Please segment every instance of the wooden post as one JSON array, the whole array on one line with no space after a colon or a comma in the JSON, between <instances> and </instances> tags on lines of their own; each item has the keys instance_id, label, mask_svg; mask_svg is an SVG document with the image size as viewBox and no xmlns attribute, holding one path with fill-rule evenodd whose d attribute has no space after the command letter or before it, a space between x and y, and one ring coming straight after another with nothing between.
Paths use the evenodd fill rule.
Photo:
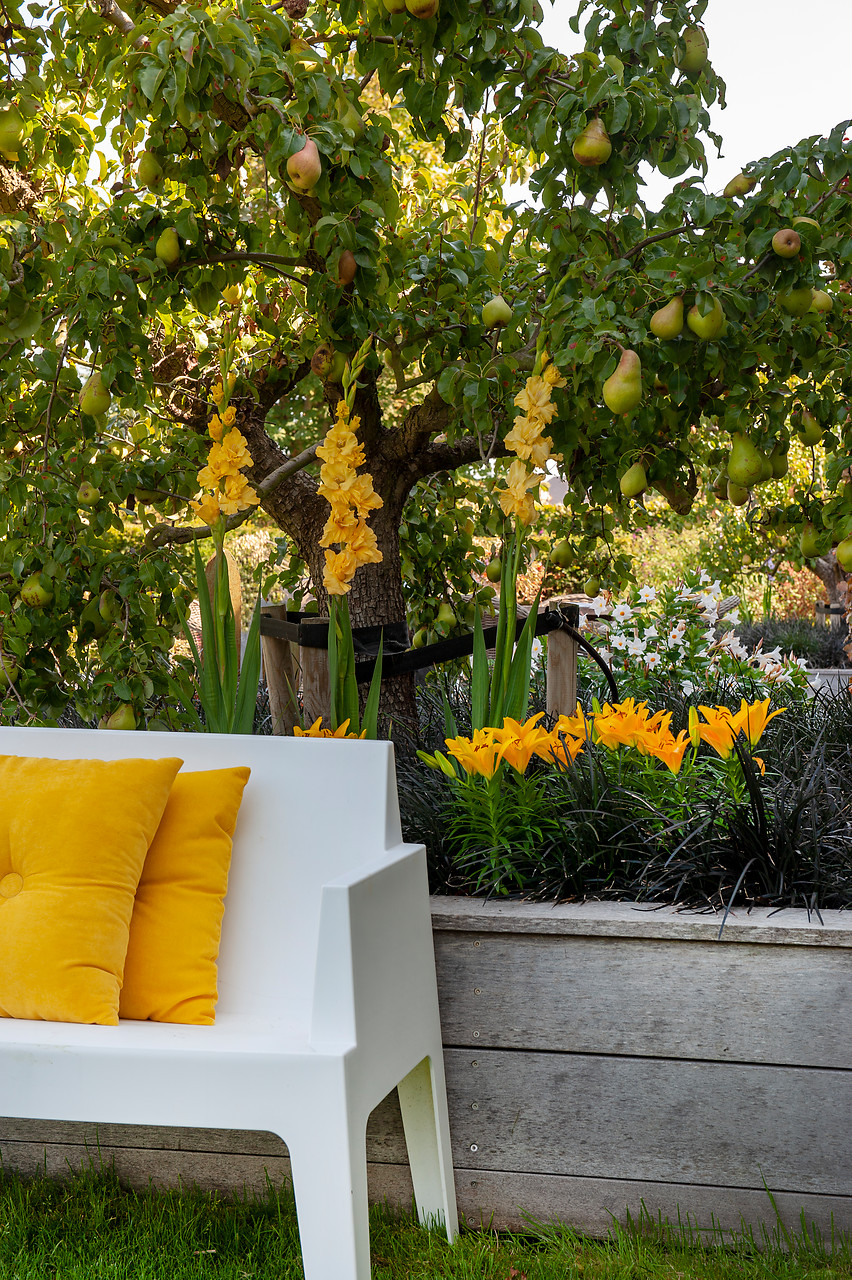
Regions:
<instances>
[{"instance_id":1,"label":"wooden post","mask_svg":"<svg viewBox=\"0 0 852 1280\"><path fill-rule=\"evenodd\" d=\"M298 691L298 674L293 656L291 642L277 637L261 636L263 673L268 690L273 734L280 736L292 733L293 727L299 720ZM286 604L269 604L262 606L262 615L286 621L287 608Z\"/></svg>"},{"instance_id":2,"label":"wooden post","mask_svg":"<svg viewBox=\"0 0 852 1280\"><path fill-rule=\"evenodd\" d=\"M562 715L573 715L576 709L577 697L577 669L578 647L577 642L565 631L553 631L547 635L547 681L546 704L548 715L555 717Z\"/></svg>"},{"instance_id":3,"label":"wooden post","mask_svg":"<svg viewBox=\"0 0 852 1280\"><path fill-rule=\"evenodd\" d=\"M302 693L306 727L310 726L319 716L323 717L324 727L329 727L330 705L330 686L327 648L316 648L303 646L299 649L302 680ZM315 619L302 618L302 626L328 625L328 620L319 618Z\"/></svg>"}]
</instances>

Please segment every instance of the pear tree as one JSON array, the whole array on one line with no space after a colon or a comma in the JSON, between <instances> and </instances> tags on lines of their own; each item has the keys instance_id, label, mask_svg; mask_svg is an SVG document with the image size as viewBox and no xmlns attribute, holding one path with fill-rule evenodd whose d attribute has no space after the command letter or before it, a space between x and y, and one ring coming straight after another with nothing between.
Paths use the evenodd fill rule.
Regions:
<instances>
[{"instance_id":1,"label":"pear tree","mask_svg":"<svg viewBox=\"0 0 852 1280\"><path fill-rule=\"evenodd\" d=\"M371 520L383 558L358 570L349 597L354 624L402 622L406 614L400 533L410 492L427 480L439 486L470 465L499 466L517 395L542 343L565 379L551 433L567 488L566 515L600 542L603 565L614 522L643 522L645 494L655 491L682 515L710 474L742 491L750 520L778 519L759 499L763 462L784 452L797 422L817 424L829 485L791 484L783 518L791 528L813 527L818 551L852 535L849 283L852 262L847 121L749 164L718 194L705 185L706 148L719 146L707 110L725 94L702 24L709 0L576 0L570 56L543 43L539 0L230 0L194 6L169 0L106 0L95 6L8 0L4 41L8 70L0 98L0 688L4 715L52 720L71 702L86 720L109 719L122 704L143 724L168 686L168 652L187 602L182 582L188 544L207 533L187 507L208 449L214 387L226 376L263 511L308 569L321 610L325 501L318 493L314 449L335 414L346 360L370 338L355 405L365 464L383 504ZM645 199L643 163L672 181L658 208ZM397 680L386 692L390 709L410 712L410 686ZM528 179L533 201L507 205L506 179Z\"/></svg>"}]
</instances>

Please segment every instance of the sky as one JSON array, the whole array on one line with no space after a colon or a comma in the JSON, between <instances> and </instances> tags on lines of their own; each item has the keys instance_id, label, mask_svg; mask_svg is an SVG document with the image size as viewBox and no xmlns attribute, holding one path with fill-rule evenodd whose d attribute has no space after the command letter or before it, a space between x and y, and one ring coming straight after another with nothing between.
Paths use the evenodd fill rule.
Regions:
<instances>
[{"instance_id":1,"label":"sky","mask_svg":"<svg viewBox=\"0 0 852 1280\"><path fill-rule=\"evenodd\" d=\"M852 47L852 0L710 0L702 23L708 36L711 63L727 85L727 109L712 108L713 128L724 137L723 158L717 159L711 143L709 150L708 189L719 191L749 160L762 158L813 134L827 134L837 122L852 117L852 88L850 84L850 51ZM541 31L545 40L568 54L583 48L582 36L576 36L567 23L577 9L576 0L541 0L545 16ZM650 205L656 205L668 186L659 178L645 189Z\"/></svg>"}]
</instances>

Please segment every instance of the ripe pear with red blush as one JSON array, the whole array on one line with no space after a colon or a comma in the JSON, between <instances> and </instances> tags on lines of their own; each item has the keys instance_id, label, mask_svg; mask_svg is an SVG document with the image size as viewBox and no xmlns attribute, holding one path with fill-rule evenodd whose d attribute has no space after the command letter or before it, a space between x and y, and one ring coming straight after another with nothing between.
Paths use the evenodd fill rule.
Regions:
<instances>
[{"instance_id":1,"label":"ripe pear with red blush","mask_svg":"<svg viewBox=\"0 0 852 1280\"><path fill-rule=\"evenodd\" d=\"M340 286L345 287L351 284L357 272L357 264L354 253L348 249L344 249L341 253L338 261L337 272L337 282Z\"/></svg>"},{"instance_id":2,"label":"ripe pear with red blush","mask_svg":"<svg viewBox=\"0 0 852 1280\"><path fill-rule=\"evenodd\" d=\"M317 146L310 137L306 137L303 148L288 158L286 167L289 180L293 187L300 191L310 191L315 187L322 173L322 166Z\"/></svg>"}]
</instances>

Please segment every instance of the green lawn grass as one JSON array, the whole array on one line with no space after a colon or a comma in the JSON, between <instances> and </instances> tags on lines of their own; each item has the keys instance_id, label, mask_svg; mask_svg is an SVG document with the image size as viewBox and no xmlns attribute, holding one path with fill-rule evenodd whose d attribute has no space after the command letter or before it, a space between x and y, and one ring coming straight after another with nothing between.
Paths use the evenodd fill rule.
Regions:
<instances>
[{"instance_id":1,"label":"green lawn grass","mask_svg":"<svg viewBox=\"0 0 852 1280\"><path fill-rule=\"evenodd\" d=\"M110 1173L86 1172L60 1183L41 1177L28 1181L12 1174L0 1178L0 1278L7 1280L298 1280L302 1273L293 1200L271 1190L265 1198L235 1202L197 1192L136 1192L122 1188ZM409 1217L373 1209L371 1224L374 1280L712 1280L837 1280L852 1276L852 1250L849 1239L830 1247L802 1236L763 1241L760 1249L746 1236L722 1246L690 1241L684 1230L616 1230L609 1241L586 1239L568 1230L532 1227L524 1236L466 1229L455 1246L417 1226Z\"/></svg>"}]
</instances>

